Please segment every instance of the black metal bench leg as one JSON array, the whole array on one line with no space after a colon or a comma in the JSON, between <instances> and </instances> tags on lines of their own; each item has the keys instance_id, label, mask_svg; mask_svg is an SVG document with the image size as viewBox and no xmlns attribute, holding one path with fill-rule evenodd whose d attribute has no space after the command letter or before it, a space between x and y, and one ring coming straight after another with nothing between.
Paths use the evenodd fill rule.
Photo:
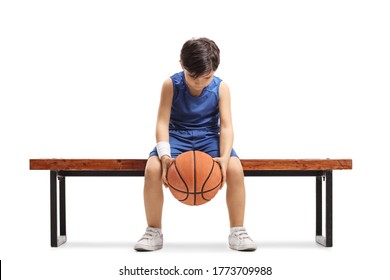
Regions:
<instances>
[{"instance_id":1,"label":"black metal bench leg","mask_svg":"<svg viewBox=\"0 0 390 280\"><path fill-rule=\"evenodd\" d=\"M316 179L316 236L322 236L322 176L317 176Z\"/></svg>"},{"instance_id":2,"label":"black metal bench leg","mask_svg":"<svg viewBox=\"0 0 390 280\"><path fill-rule=\"evenodd\" d=\"M51 230L51 247L58 247L66 242L66 234L65 211L65 177L61 176L58 177L57 171L50 171L50 216L51 226L50 224ZM57 176L60 182L59 186L60 192L59 200L60 222L60 234L58 237L58 229L57 206L58 206L57 199Z\"/></svg>"},{"instance_id":3,"label":"black metal bench leg","mask_svg":"<svg viewBox=\"0 0 390 280\"><path fill-rule=\"evenodd\" d=\"M333 247L333 226L332 221L333 217L332 178L332 170L329 171L325 171L323 176L317 176L316 179L316 241L320 244L326 247ZM325 181L325 237L322 233L322 200L323 202L322 193L322 179L326 180Z\"/></svg>"},{"instance_id":4,"label":"black metal bench leg","mask_svg":"<svg viewBox=\"0 0 390 280\"><path fill-rule=\"evenodd\" d=\"M65 177L63 176L58 176L58 177L60 184L59 183L60 191L59 199L60 215L60 236L64 236L66 240L66 210L65 197L66 199L65 190Z\"/></svg>"}]
</instances>

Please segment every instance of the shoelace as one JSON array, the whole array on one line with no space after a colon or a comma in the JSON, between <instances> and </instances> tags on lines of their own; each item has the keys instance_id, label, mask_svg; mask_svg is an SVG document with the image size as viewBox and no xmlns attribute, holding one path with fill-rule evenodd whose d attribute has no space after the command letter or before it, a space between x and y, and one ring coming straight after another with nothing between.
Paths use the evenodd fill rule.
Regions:
<instances>
[{"instance_id":1,"label":"shoelace","mask_svg":"<svg viewBox=\"0 0 390 280\"><path fill-rule=\"evenodd\" d=\"M159 235L160 234L156 231L155 231L148 229L145 233L140 240L140 241L144 239L150 240Z\"/></svg>"},{"instance_id":2,"label":"shoelace","mask_svg":"<svg viewBox=\"0 0 390 280\"><path fill-rule=\"evenodd\" d=\"M247 230L239 230L232 233L237 237L237 238L241 240L246 239L252 240L246 231Z\"/></svg>"}]
</instances>

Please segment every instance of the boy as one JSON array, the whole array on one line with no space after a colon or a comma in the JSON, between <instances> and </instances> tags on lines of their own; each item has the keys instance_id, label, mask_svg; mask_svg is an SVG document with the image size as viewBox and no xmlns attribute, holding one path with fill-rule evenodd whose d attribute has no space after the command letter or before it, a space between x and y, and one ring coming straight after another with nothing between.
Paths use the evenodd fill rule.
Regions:
<instances>
[{"instance_id":1,"label":"boy","mask_svg":"<svg viewBox=\"0 0 390 280\"><path fill-rule=\"evenodd\" d=\"M230 92L228 87L220 78L213 76L219 65L220 59L218 46L211 40L206 38L190 39L182 47L180 61L183 71L173 75L163 83L156 127L156 135L157 145L151 153L146 165L144 189L144 202L147 221L148 226L144 235L136 244L134 249L138 251L151 251L161 249L163 245L163 236L161 230L163 199L162 183L167 187L166 176L167 169L173 158L188 150L199 150L207 153L219 163L222 169L223 183L227 183L226 198L230 222L229 247L234 250L247 251L257 250L256 244L249 236L243 226L245 205L245 191L243 170L239 159L233 148L233 131L231 113Z\"/></svg>"}]
</instances>

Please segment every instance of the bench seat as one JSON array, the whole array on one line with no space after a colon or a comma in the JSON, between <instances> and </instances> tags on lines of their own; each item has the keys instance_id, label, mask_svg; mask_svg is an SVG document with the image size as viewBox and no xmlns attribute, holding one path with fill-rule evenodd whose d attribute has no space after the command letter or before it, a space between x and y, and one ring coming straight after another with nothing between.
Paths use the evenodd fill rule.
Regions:
<instances>
[{"instance_id":1,"label":"bench seat","mask_svg":"<svg viewBox=\"0 0 390 280\"><path fill-rule=\"evenodd\" d=\"M30 170L127 170L144 171L147 159L30 159ZM244 171L253 170L333 170L352 169L352 159L241 159Z\"/></svg>"}]
</instances>

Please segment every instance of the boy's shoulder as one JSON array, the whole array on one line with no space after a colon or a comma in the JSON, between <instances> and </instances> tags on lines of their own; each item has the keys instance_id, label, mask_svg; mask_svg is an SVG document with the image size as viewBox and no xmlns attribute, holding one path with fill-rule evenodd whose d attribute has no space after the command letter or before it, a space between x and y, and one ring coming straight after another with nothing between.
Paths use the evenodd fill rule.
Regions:
<instances>
[{"instance_id":1,"label":"boy's shoulder","mask_svg":"<svg viewBox=\"0 0 390 280\"><path fill-rule=\"evenodd\" d=\"M162 88L164 89L162 90L167 90L172 91L174 86L173 85L172 79L171 78L167 78L163 83Z\"/></svg>"},{"instance_id":2,"label":"boy's shoulder","mask_svg":"<svg viewBox=\"0 0 390 280\"><path fill-rule=\"evenodd\" d=\"M178 72L170 76L169 80L174 88L184 88L185 86L185 84L184 71L180 71L182 72Z\"/></svg>"}]
</instances>

